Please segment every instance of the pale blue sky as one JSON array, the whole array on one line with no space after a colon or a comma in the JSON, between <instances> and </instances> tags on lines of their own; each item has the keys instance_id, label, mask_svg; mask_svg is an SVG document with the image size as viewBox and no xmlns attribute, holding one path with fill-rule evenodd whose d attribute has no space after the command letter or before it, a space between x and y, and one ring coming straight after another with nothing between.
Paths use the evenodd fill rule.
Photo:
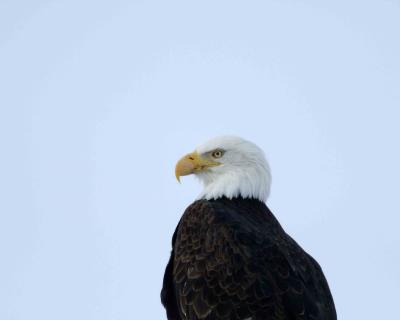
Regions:
<instances>
[{"instance_id":1,"label":"pale blue sky","mask_svg":"<svg viewBox=\"0 0 400 320\"><path fill-rule=\"evenodd\" d=\"M340 319L392 319L397 316L400 287L400 206L399 202L400 160L400 5L398 1L160 1L0 1L0 320L94 320L165 319L159 296L164 268L169 255L171 235L184 209L196 197L201 187L189 176L180 186L174 179L174 161L203 141L222 133L240 135L259 144L265 151L270 161L273 177L272 192L268 204L287 231L320 262L329 281Z\"/></svg>"}]
</instances>

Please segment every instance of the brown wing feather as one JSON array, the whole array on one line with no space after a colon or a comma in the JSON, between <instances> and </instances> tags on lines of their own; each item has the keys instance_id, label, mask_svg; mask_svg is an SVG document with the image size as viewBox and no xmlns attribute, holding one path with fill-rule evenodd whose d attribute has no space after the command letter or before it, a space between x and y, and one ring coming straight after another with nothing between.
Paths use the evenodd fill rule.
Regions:
<instances>
[{"instance_id":1,"label":"brown wing feather","mask_svg":"<svg viewBox=\"0 0 400 320\"><path fill-rule=\"evenodd\" d=\"M332 297L322 272L317 263L306 253L286 234L272 214L264 204L256 200L233 199L235 200L221 199L213 201L200 200L194 203L186 210L177 229L171 258L174 262L168 273L174 287L169 291L175 296L177 312L181 318L168 318L194 320L200 319L215 320L230 320L251 318L255 320L317 319L332 320L336 319Z\"/></svg>"}]
</instances>

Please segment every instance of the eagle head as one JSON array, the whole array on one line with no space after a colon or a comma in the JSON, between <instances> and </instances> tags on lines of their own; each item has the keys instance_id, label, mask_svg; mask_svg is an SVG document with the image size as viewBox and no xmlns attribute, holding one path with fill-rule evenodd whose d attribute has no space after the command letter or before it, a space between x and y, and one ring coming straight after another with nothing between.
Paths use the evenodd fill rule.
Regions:
<instances>
[{"instance_id":1,"label":"eagle head","mask_svg":"<svg viewBox=\"0 0 400 320\"><path fill-rule=\"evenodd\" d=\"M271 179L270 168L263 152L258 146L251 142L239 137L231 136L220 136L210 140L199 146L192 152L184 156L176 163L175 174L179 182L181 176L192 174L196 175L202 182L204 187L198 199L217 199L223 197L231 199L235 197L254 198L265 202L270 193Z\"/></svg>"}]
</instances>

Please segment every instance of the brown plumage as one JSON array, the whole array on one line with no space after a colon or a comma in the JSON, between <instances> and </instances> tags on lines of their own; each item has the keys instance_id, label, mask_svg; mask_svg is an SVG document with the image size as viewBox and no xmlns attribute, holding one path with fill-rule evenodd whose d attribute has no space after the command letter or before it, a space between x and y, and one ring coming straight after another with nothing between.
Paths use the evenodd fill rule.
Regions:
<instances>
[{"instance_id":1,"label":"brown plumage","mask_svg":"<svg viewBox=\"0 0 400 320\"><path fill-rule=\"evenodd\" d=\"M326 280L318 263L299 246L283 229L265 204L259 200L238 198L228 199L223 197L216 200L198 200L187 208L179 223L173 236L171 257L166 268L161 296L162 302L166 309L168 320L242 320L246 319L259 320L336 320L336 314L333 300Z\"/></svg>"}]
</instances>

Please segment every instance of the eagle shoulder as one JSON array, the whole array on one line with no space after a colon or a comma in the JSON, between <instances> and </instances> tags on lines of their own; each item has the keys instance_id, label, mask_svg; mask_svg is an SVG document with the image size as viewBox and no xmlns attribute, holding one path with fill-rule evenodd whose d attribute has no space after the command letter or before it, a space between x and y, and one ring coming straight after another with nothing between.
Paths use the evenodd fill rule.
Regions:
<instances>
[{"instance_id":1,"label":"eagle shoulder","mask_svg":"<svg viewBox=\"0 0 400 320\"><path fill-rule=\"evenodd\" d=\"M322 272L296 242L287 235L265 204L255 200L234 200L222 199L218 201L198 200L187 208L174 234L173 247L170 262L167 267L170 291L176 301L171 308L169 319L235 319L240 320L248 318L257 319L336 319L328 309L333 305L326 293L326 289L330 295L329 288L324 286ZM323 297L318 297L312 292L321 292Z\"/></svg>"}]
</instances>

